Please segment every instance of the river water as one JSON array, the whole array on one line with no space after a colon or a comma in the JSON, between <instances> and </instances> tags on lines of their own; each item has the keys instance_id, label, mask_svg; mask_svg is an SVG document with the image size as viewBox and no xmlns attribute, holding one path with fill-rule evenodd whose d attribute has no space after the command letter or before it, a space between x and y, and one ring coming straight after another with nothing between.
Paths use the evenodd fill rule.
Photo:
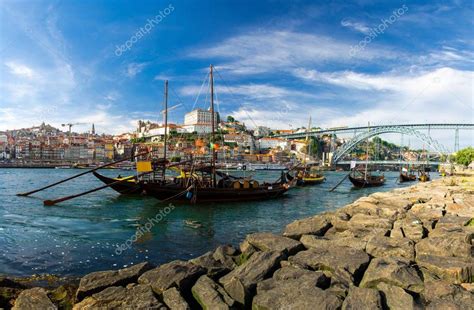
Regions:
<instances>
[{"instance_id":1,"label":"river water","mask_svg":"<svg viewBox=\"0 0 474 310\"><path fill-rule=\"evenodd\" d=\"M249 233L266 231L280 233L286 224L298 219L343 206L362 196L378 191L383 191L407 185L396 184L397 172L385 172L387 180L383 188L353 189L348 179L334 192L327 191L345 176L345 172L326 172L327 182L317 186L291 189L284 198L266 201L223 204L188 205L178 204L159 222L124 251L117 251L117 247L123 244L152 218L162 218L158 215L167 206L150 197L127 197L119 195L110 188L50 207L43 206L43 200L57 198L103 185L90 174L28 197L18 197L16 193L31 190L78 173L77 169L0 169L0 274L25 276L46 273L66 276L81 275L94 271L126 267L146 260L158 264L177 259L189 259L200 255L222 244L228 243L236 245ZM274 180L279 177L279 172L257 172L254 177L258 179ZM132 172L104 169L101 173L109 176L126 175ZM199 222L201 227L190 227L185 220Z\"/></svg>"}]
</instances>

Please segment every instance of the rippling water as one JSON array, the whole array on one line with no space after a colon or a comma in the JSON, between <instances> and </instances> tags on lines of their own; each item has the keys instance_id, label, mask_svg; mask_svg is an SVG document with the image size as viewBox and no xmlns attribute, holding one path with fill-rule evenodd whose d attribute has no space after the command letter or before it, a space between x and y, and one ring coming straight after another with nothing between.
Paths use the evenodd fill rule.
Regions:
<instances>
[{"instance_id":1,"label":"rippling water","mask_svg":"<svg viewBox=\"0 0 474 310\"><path fill-rule=\"evenodd\" d=\"M58 169L0 169L0 274L23 275L46 273L61 275L81 275L94 271L124 267L147 260L157 264L176 259L190 259L225 243L237 244L244 239L246 234L259 231L281 232L282 228L291 221L345 205L360 197L376 191L383 191L402 186L396 183L398 173L386 172L387 181L384 187L358 190L352 189L349 181L345 181L336 191L329 193L328 189L335 185L345 174L344 172L326 172L327 182L317 186L291 189L285 198L267 201L224 204L178 205L160 222L129 248L119 255L115 253L116 247L132 237L138 228L143 226L162 209L167 206L152 198L144 197L125 197L107 189L50 207L43 206L43 199L57 198L103 185L90 174L28 197L19 197L14 194L37 188L80 172L76 170ZM260 172L255 176L259 179L274 180L279 176L279 172ZM131 174L123 171L107 170L102 174L111 176ZM199 221L203 226L197 228L187 227L185 220Z\"/></svg>"}]
</instances>

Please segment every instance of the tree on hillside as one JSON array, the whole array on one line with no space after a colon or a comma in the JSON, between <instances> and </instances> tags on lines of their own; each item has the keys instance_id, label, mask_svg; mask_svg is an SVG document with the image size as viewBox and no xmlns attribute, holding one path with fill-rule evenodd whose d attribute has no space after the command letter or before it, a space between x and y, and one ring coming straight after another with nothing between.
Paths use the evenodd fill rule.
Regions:
<instances>
[{"instance_id":1,"label":"tree on hillside","mask_svg":"<svg viewBox=\"0 0 474 310\"><path fill-rule=\"evenodd\" d=\"M227 122L232 123L236 122L235 121L235 119L233 117L229 115L228 117L227 115Z\"/></svg>"},{"instance_id":2,"label":"tree on hillside","mask_svg":"<svg viewBox=\"0 0 474 310\"><path fill-rule=\"evenodd\" d=\"M460 165L468 166L473 160L474 162L474 148L472 147L467 147L457 152L454 159L457 164L462 164Z\"/></svg>"}]
</instances>

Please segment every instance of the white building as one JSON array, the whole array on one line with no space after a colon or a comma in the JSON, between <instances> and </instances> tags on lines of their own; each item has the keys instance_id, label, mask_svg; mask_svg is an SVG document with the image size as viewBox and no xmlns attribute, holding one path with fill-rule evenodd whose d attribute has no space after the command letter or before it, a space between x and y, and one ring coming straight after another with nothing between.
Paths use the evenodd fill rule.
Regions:
<instances>
[{"instance_id":1,"label":"white building","mask_svg":"<svg viewBox=\"0 0 474 310\"><path fill-rule=\"evenodd\" d=\"M280 138L275 138L265 137L265 138L258 139L260 148L263 149L277 148L279 147L283 150L289 149L288 148L289 144L288 140Z\"/></svg>"},{"instance_id":2,"label":"white building","mask_svg":"<svg viewBox=\"0 0 474 310\"><path fill-rule=\"evenodd\" d=\"M205 133L210 133L212 130L212 115L210 111L199 109L197 109L190 112L185 115L184 125L183 127L186 131L190 132ZM216 130L219 118L219 114L216 112L214 112L214 125Z\"/></svg>"}]
</instances>

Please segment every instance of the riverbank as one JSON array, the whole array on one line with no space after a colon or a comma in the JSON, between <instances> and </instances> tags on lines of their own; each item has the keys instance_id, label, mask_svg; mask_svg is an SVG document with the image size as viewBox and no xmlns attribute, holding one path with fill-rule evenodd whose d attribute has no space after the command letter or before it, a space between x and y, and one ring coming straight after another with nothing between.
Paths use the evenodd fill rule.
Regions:
<instances>
[{"instance_id":1,"label":"riverbank","mask_svg":"<svg viewBox=\"0 0 474 310\"><path fill-rule=\"evenodd\" d=\"M439 309L443 308L468 309L474 304L474 265L472 241L474 234L474 177L450 177L431 182L369 195L333 212L328 212L293 222L286 226L281 234L257 233L248 235L238 248L226 245L189 261L174 261L156 267L147 262L120 270L95 272L78 279L43 278L30 280L26 279L0 278L0 307L22 309L32 306L44 309L65 308L162 308L181 309L198 308L199 304L208 309L223 308L286 309L292 307L298 309L379 308L402 309L425 308Z\"/></svg>"}]
</instances>

